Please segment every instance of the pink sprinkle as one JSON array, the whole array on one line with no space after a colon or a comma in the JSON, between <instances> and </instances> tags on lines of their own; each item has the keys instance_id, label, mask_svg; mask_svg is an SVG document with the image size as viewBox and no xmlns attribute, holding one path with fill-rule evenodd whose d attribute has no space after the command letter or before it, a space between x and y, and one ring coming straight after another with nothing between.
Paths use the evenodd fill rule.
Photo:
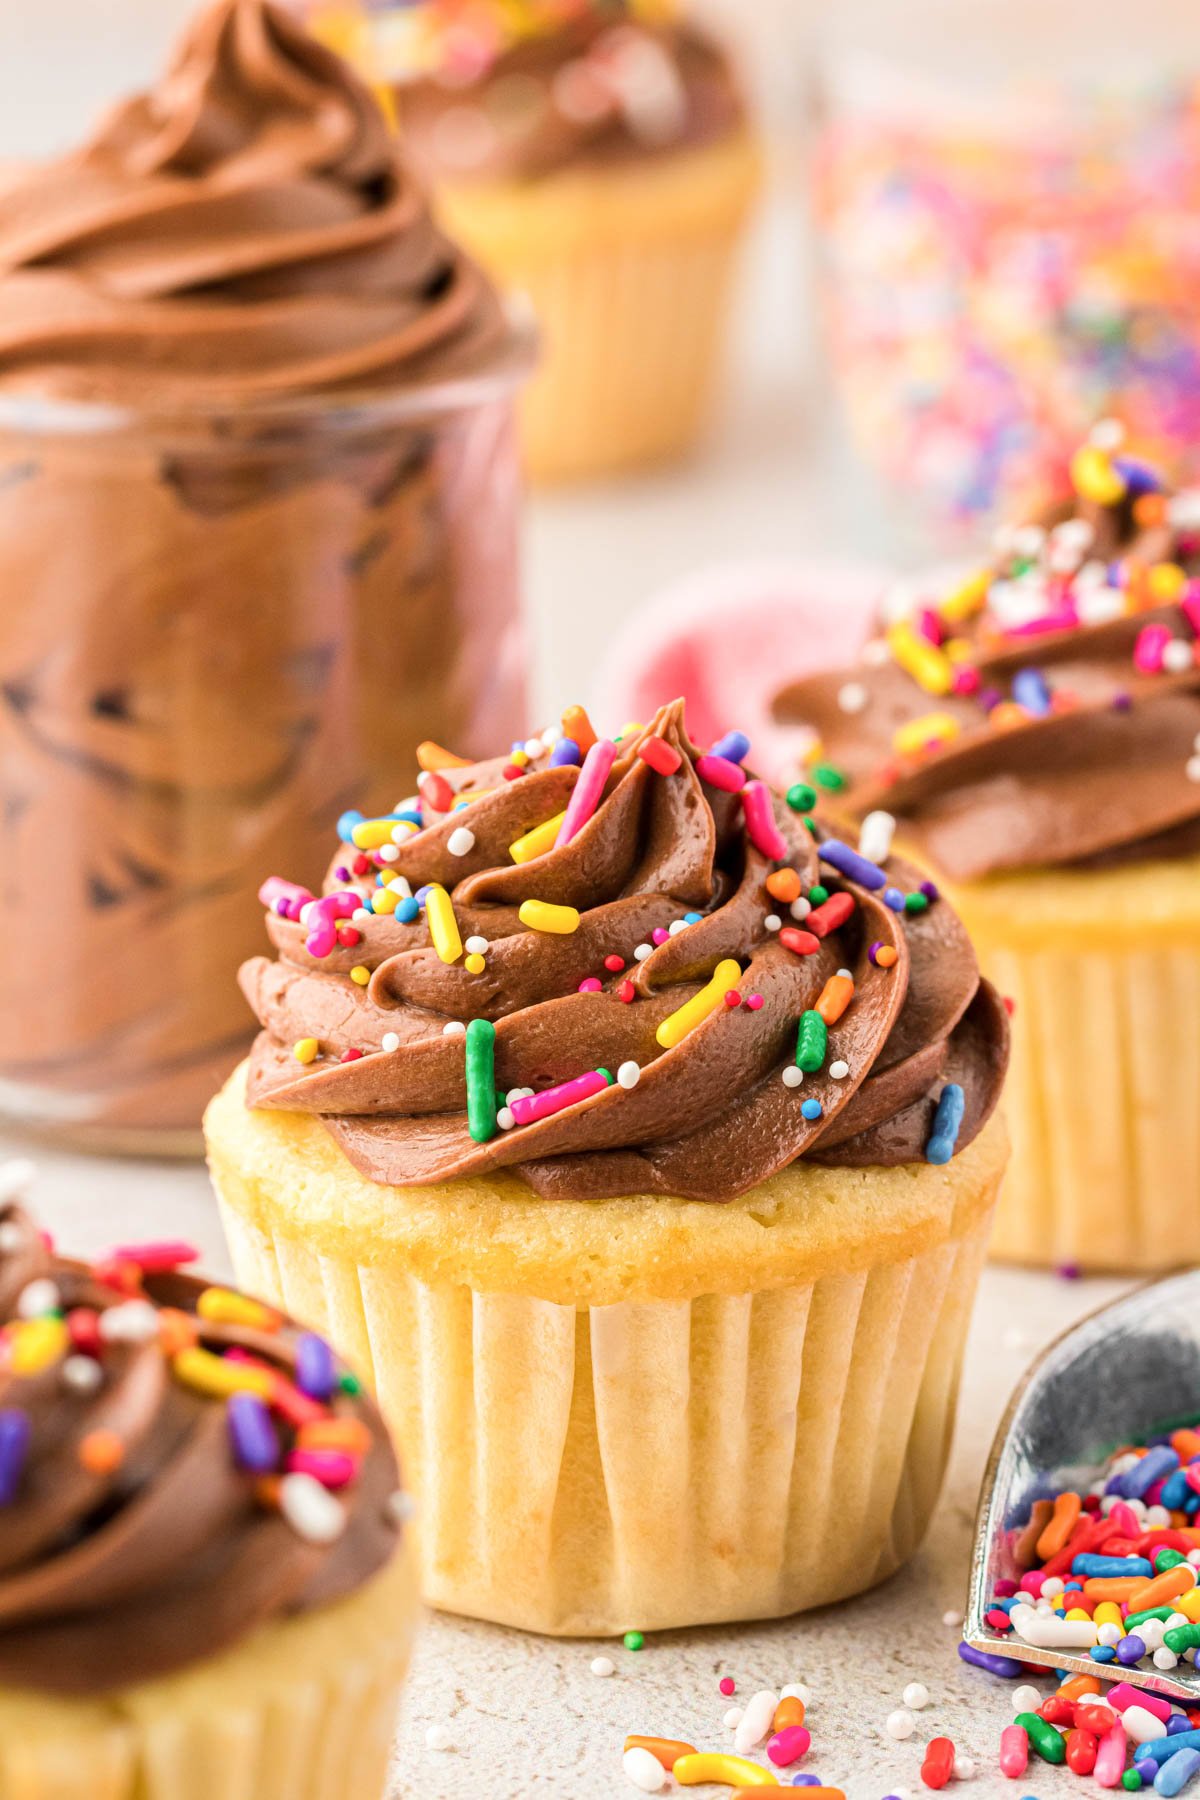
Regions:
<instances>
[{"instance_id":1,"label":"pink sprinkle","mask_svg":"<svg viewBox=\"0 0 1200 1800\"><path fill-rule=\"evenodd\" d=\"M1170 629L1162 624L1148 624L1139 631L1134 647L1133 658L1135 667L1143 674L1155 674L1162 672L1164 653L1173 636Z\"/></svg>"},{"instance_id":2,"label":"pink sprinkle","mask_svg":"<svg viewBox=\"0 0 1200 1800\"><path fill-rule=\"evenodd\" d=\"M609 1085L607 1076L597 1070L589 1072L534 1095L513 1100L511 1107L515 1123L520 1126L531 1124L604 1091Z\"/></svg>"},{"instance_id":3,"label":"pink sprinkle","mask_svg":"<svg viewBox=\"0 0 1200 1800\"><path fill-rule=\"evenodd\" d=\"M734 1008L741 1004L743 998L737 989L729 989L724 996L724 1002L729 1008Z\"/></svg>"},{"instance_id":4,"label":"pink sprinkle","mask_svg":"<svg viewBox=\"0 0 1200 1800\"><path fill-rule=\"evenodd\" d=\"M766 1746L768 1759L777 1767L787 1767L805 1755L811 1746L811 1736L806 1726L799 1725L788 1727L772 1736Z\"/></svg>"},{"instance_id":5,"label":"pink sprinkle","mask_svg":"<svg viewBox=\"0 0 1200 1800\"><path fill-rule=\"evenodd\" d=\"M1031 1594L1036 1598L1040 1597L1043 1583L1046 1578L1041 1571L1029 1571L1022 1577L1019 1585L1020 1590Z\"/></svg>"},{"instance_id":6,"label":"pink sprinkle","mask_svg":"<svg viewBox=\"0 0 1200 1800\"><path fill-rule=\"evenodd\" d=\"M734 1679L729 1676L724 1676L719 1682L719 1690L722 1695L729 1696L733 1694L736 1690L736 1684Z\"/></svg>"},{"instance_id":7,"label":"pink sprinkle","mask_svg":"<svg viewBox=\"0 0 1200 1800\"><path fill-rule=\"evenodd\" d=\"M940 619L937 614L932 608L927 606L920 608L917 617L917 629L929 642L936 646L940 646L943 636Z\"/></svg>"},{"instance_id":8,"label":"pink sprinkle","mask_svg":"<svg viewBox=\"0 0 1200 1800\"><path fill-rule=\"evenodd\" d=\"M271 877L264 881L258 892L259 902L280 916L296 921L302 907L315 899L314 895L306 888L278 877Z\"/></svg>"},{"instance_id":9,"label":"pink sprinkle","mask_svg":"<svg viewBox=\"0 0 1200 1800\"><path fill-rule=\"evenodd\" d=\"M989 1609L985 1616L985 1621L992 1629L1003 1632L1009 1632L1012 1628L1012 1624L1008 1615L1002 1608Z\"/></svg>"},{"instance_id":10,"label":"pink sprinkle","mask_svg":"<svg viewBox=\"0 0 1200 1800\"><path fill-rule=\"evenodd\" d=\"M103 1260L134 1264L146 1273L158 1273L167 1272L198 1260L201 1252L187 1241L163 1240L139 1245L131 1244L117 1246Z\"/></svg>"},{"instance_id":11,"label":"pink sprinkle","mask_svg":"<svg viewBox=\"0 0 1200 1800\"><path fill-rule=\"evenodd\" d=\"M1078 616L1073 608L1065 608L1044 614L1038 617L1007 629L1003 635L1012 638L1024 638L1074 630L1079 624Z\"/></svg>"},{"instance_id":12,"label":"pink sprinkle","mask_svg":"<svg viewBox=\"0 0 1200 1800\"><path fill-rule=\"evenodd\" d=\"M770 792L760 780L751 780L742 789L742 802L747 832L752 844L760 853L773 860L786 860L788 855L787 843L775 820Z\"/></svg>"},{"instance_id":13,"label":"pink sprinkle","mask_svg":"<svg viewBox=\"0 0 1200 1800\"><path fill-rule=\"evenodd\" d=\"M1014 1596L1018 1591L1017 1582L1011 1578L1000 1578L994 1582L994 1593L997 1598L1008 1598Z\"/></svg>"},{"instance_id":14,"label":"pink sprinkle","mask_svg":"<svg viewBox=\"0 0 1200 1800\"><path fill-rule=\"evenodd\" d=\"M703 754L696 760L696 770L702 781L708 785L730 793L740 792L746 783L745 773L739 765L728 759L710 754Z\"/></svg>"},{"instance_id":15,"label":"pink sprinkle","mask_svg":"<svg viewBox=\"0 0 1200 1800\"><path fill-rule=\"evenodd\" d=\"M952 679L952 691L957 695L967 697L973 696L979 691L981 684L979 670L972 665L965 664L955 667Z\"/></svg>"},{"instance_id":16,"label":"pink sprinkle","mask_svg":"<svg viewBox=\"0 0 1200 1800\"><path fill-rule=\"evenodd\" d=\"M1182 611L1193 631L1200 635L1200 578L1193 577L1188 582L1180 603Z\"/></svg>"},{"instance_id":17,"label":"pink sprinkle","mask_svg":"<svg viewBox=\"0 0 1200 1800\"><path fill-rule=\"evenodd\" d=\"M598 977L587 977L579 985L578 991L582 993L587 993L600 992L602 989L602 983Z\"/></svg>"},{"instance_id":18,"label":"pink sprinkle","mask_svg":"<svg viewBox=\"0 0 1200 1800\"><path fill-rule=\"evenodd\" d=\"M652 942L656 945L661 945L665 943L669 940L669 932L665 928L657 927L651 932Z\"/></svg>"},{"instance_id":19,"label":"pink sprinkle","mask_svg":"<svg viewBox=\"0 0 1200 1800\"><path fill-rule=\"evenodd\" d=\"M608 776L616 756L616 746L611 740L599 739L589 748L569 799L564 818L556 839L556 849L569 843L592 817L601 801Z\"/></svg>"},{"instance_id":20,"label":"pink sprinkle","mask_svg":"<svg viewBox=\"0 0 1200 1800\"><path fill-rule=\"evenodd\" d=\"M309 1474L328 1489L345 1488L356 1478L358 1467L357 1460L346 1452L327 1449L297 1449L289 1453L286 1459L287 1472Z\"/></svg>"},{"instance_id":21,"label":"pink sprinkle","mask_svg":"<svg viewBox=\"0 0 1200 1800\"><path fill-rule=\"evenodd\" d=\"M337 921L352 915L362 904L361 896L355 892L334 892L315 901L308 915L308 933L305 946L310 955L320 958L331 953L337 944Z\"/></svg>"},{"instance_id":22,"label":"pink sprinkle","mask_svg":"<svg viewBox=\"0 0 1200 1800\"><path fill-rule=\"evenodd\" d=\"M746 1003L748 1010L753 1011L759 1010L763 1005L763 997L757 993L753 993L747 996Z\"/></svg>"}]
</instances>

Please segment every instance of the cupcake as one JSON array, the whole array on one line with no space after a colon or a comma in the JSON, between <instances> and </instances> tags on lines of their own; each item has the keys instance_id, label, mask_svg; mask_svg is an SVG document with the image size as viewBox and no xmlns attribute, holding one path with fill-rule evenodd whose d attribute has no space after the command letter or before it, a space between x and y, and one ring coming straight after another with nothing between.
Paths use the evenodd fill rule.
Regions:
<instances>
[{"instance_id":1,"label":"cupcake","mask_svg":"<svg viewBox=\"0 0 1200 1800\"><path fill-rule=\"evenodd\" d=\"M241 982L263 1028L250 1059L208 1109L209 1159L237 1267L318 1329L330 1329L370 1371L419 1500L419 1552L425 1596L439 1607L545 1632L591 1634L776 1615L838 1599L883 1579L914 1550L930 1518L951 1436L962 1344L1007 1148L994 1108L1006 1061L1007 1019L948 903L927 901L899 863L886 876L912 894L912 910L897 915L878 895L886 877L789 810L744 770L742 733L699 752L675 702L615 741L597 739L581 708L509 757L420 776L420 799L384 821L348 821L322 898L266 884L272 957L248 963Z\"/></svg>"},{"instance_id":2,"label":"cupcake","mask_svg":"<svg viewBox=\"0 0 1200 1800\"><path fill-rule=\"evenodd\" d=\"M397 1694L407 1663L415 1613L411 1561L402 1546L396 1461L374 1405L320 1337L296 1329L274 1309L181 1272L194 1253L174 1242L121 1248L91 1267L57 1256L19 1203L0 1202L0 1754L0 1793L8 1800L173 1800L236 1794L269 1800L370 1800L384 1791Z\"/></svg>"},{"instance_id":3,"label":"cupcake","mask_svg":"<svg viewBox=\"0 0 1200 1800\"><path fill-rule=\"evenodd\" d=\"M523 426L529 467L541 480L591 476L677 457L694 443L705 421L719 370L738 243L760 181L759 154L739 83L726 52L664 0L521 0L516 6L496 0L430 0L371 9L375 67L392 90L404 140L433 187L445 222L504 285L530 295L544 331L545 364L527 397ZM317 2L312 12L336 25L347 9Z\"/></svg>"},{"instance_id":4,"label":"cupcake","mask_svg":"<svg viewBox=\"0 0 1200 1800\"><path fill-rule=\"evenodd\" d=\"M804 679L775 700L780 722L811 725L819 742L807 780L844 816L861 821L868 855L895 839L933 875L970 930L985 970L1010 999L1014 1014L1014 1064L1008 1095L1015 1150L993 1242L997 1255L1031 1263L1151 1270L1200 1259L1200 1118L1194 1101L1200 1065L1200 736L1200 492L1171 495L1155 469L1121 451L1119 429L1108 424L1072 460L1072 493L1033 523L1002 531L991 563L962 582L915 588L854 670Z\"/></svg>"}]
</instances>

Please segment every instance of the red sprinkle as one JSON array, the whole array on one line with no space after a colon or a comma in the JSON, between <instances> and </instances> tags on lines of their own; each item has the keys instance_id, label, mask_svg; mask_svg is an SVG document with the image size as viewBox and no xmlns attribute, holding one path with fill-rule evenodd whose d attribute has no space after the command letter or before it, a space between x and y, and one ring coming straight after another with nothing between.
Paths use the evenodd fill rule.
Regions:
<instances>
[{"instance_id":1,"label":"red sprinkle","mask_svg":"<svg viewBox=\"0 0 1200 1800\"><path fill-rule=\"evenodd\" d=\"M800 956L814 955L820 948L819 938L806 931L790 927L782 927L778 934L779 942L787 949ZM810 919L814 916L810 913Z\"/></svg>"},{"instance_id":2,"label":"red sprinkle","mask_svg":"<svg viewBox=\"0 0 1200 1800\"><path fill-rule=\"evenodd\" d=\"M937 1789L944 1787L952 1777L956 1753L954 1743L946 1737L934 1737L928 1744L921 1770L922 1780L926 1786Z\"/></svg>"},{"instance_id":3,"label":"red sprinkle","mask_svg":"<svg viewBox=\"0 0 1200 1800\"><path fill-rule=\"evenodd\" d=\"M508 764L501 770L502 778L507 781L512 781L523 776L526 772L524 768L518 765L512 764Z\"/></svg>"},{"instance_id":4,"label":"red sprinkle","mask_svg":"<svg viewBox=\"0 0 1200 1800\"><path fill-rule=\"evenodd\" d=\"M368 857L360 853L353 861L352 868L354 875L361 877L369 873L372 865Z\"/></svg>"},{"instance_id":5,"label":"red sprinkle","mask_svg":"<svg viewBox=\"0 0 1200 1800\"><path fill-rule=\"evenodd\" d=\"M680 767L682 758L679 752L662 737L652 734L641 742L636 753L649 767L662 776L672 776Z\"/></svg>"},{"instance_id":6,"label":"red sprinkle","mask_svg":"<svg viewBox=\"0 0 1200 1800\"><path fill-rule=\"evenodd\" d=\"M733 1694L736 1690L736 1684L733 1678L729 1676L724 1676L719 1682L719 1690L722 1695L729 1696Z\"/></svg>"},{"instance_id":7,"label":"red sprinkle","mask_svg":"<svg viewBox=\"0 0 1200 1800\"><path fill-rule=\"evenodd\" d=\"M417 777L417 787L423 801L434 811L447 814L453 806L454 793L448 781L439 772L424 769Z\"/></svg>"},{"instance_id":8,"label":"red sprinkle","mask_svg":"<svg viewBox=\"0 0 1200 1800\"><path fill-rule=\"evenodd\" d=\"M624 960L618 955L612 954L604 958L604 965L606 969L614 973L622 971L626 965Z\"/></svg>"},{"instance_id":9,"label":"red sprinkle","mask_svg":"<svg viewBox=\"0 0 1200 1800\"><path fill-rule=\"evenodd\" d=\"M729 989L723 996L725 1004L730 1008L734 1008L740 1005L742 1001L742 996L737 989Z\"/></svg>"},{"instance_id":10,"label":"red sprinkle","mask_svg":"<svg viewBox=\"0 0 1200 1800\"><path fill-rule=\"evenodd\" d=\"M626 979L617 987L617 998L624 1003L631 1003L635 997L635 989L632 980Z\"/></svg>"},{"instance_id":11,"label":"red sprinkle","mask_svg":"<svg viewBox=\"0 0 1200 1800\"><path fill-rule=\"evenodd\" d=\"M99 1358L101 1348L98 1313L90 1308L76 1308L66 1315L66 1323L73 1348L78 1352Z\"/></svg>"},{"instance_id":12,"label":"red sprinkle","mask_svg":"<svg viewBox=\"0 0 1200 1800\"><path fill-rule=\"evenodd\" d=\"M805 922L809 931L822 938L845 923L857 907L853 896L843 890L831 895L827 900L808 914Z\"/></svg>"},{"instance_id":13,"label":"red sprinkle","mask_svg":"<svg viewBox=\"0 0 1200 1800\"><path fill-rule=\"evenodd\" d=\"M351 1062L362 1058L363 1054L362 1050L358 1048L350 1048L345 1051L340 1059L341 1063Z\"/></svg>"},{"instance_id":14,"label":"red sprinkle","mask_svg":"<svg viewBox=\"0 0 1200 1800\"><path fill-rule=\"evenodd\" d=\"M362 941L362 932L355 927L343 924L339 924L336 929L337 938L340 946L345 947L353 947Z\"/></svg>"}]
</instances>

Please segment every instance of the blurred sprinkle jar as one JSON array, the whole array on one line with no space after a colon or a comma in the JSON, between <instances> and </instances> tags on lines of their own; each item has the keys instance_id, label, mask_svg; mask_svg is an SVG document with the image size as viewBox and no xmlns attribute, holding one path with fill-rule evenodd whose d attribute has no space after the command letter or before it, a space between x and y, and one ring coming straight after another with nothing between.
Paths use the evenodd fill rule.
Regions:
<instances>
[{"instance_id":1,"label":"blurred sprinkle jar","mask_svg":"<svg viewBox=\"0 0 1200 1800\"><path fill-rule=\"evenodd\" d=\"M1009 508L1062 474L1073 444L1098 415L1115 413L1170 462L1200 437L1200 37L1190 0L1153 0L1137 8L1084 6L1071 0L1050 9L1002 0L921 0L888 18L859 0L829 12L823 37L814 180L830 361L854 445L893 496L924 511L925 521L947 538Z\"/></svg>"}]
</instances>

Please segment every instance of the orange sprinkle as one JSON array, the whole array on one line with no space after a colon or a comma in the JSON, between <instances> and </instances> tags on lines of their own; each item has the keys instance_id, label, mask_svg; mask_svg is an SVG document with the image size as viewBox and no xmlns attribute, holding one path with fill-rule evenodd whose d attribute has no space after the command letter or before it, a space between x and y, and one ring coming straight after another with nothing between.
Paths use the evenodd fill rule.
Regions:
<instances>
[{"instance_id":1,"label":"orange sprinkle","mask_svg":"<svg viewBox=\"0 0 1200 1800\"><path fill-rule=\"evenodd\" d=\"M625 1752L635 1748L645 1749L658 1760L669 1773L674 1762L683 1756L697 1754L695 1747L687 1742L650 1736L628 1735L622 1748Z\"/></svg>"},{"instance_id":2,"label":"orange sprinkle","mask_svg":"<svg viewBox=\"0 0 1200 1800\"><path fill-rule=\"evenodd\" d=\"M1160 493L1147 493L1138 497L1133 506L1133 521L1141 528L1157 526L1167 521L1167 497Z\"/></svg>"},{"instance_id":3,"label":"orange sprinkle","mask_svg":"<svg viewBox=\"0 0 1200 1800\"><path fill-rule=\"evenodd\" d=\"M1200 1433L1192 1429L1183 1428L1172 1433L1170 1439L1171 1446L1184 1462L1200 1457Z\"/></svg>"},{"instance_id":4,"label":"orange sprinkle","mask_svg":"<svg viewBox=\"0 0 1200 1800\"><path fill-rule=\"evenodd\" d=\"M898 951L894 946L884 945L875 952L875 961L878 967L889 968L895 965L898 960Z\"/></svg>"},{"instance_id":5,"label":"orange sprinkle","mask_svg":"<svg viewBox=\"0 0 1200 1800\"><path fill-rule=\"evenodd\" d=\"M777 1733L790 1727L803 1725L805 1720L805 1703L796 1696L787 1696L780 1701L775 1711L772 1724L772 1731Z\"/></svg>"},{"instance_id":6,"label":"orange sprinkle","mask_svg":"<svg viewBox=\"0 0 1200 1800\"><path fill-rule=\"evenodd\" d=\"M1133 1594L1146 1584L1139 1576L1126 1578L1087 1578L1084 1582L1083 1592L1089 1597L1098 1600L1113 1600L1119 1603L1129 1600Z\"/></svg>"},{"instance_id":7,"label":"orange sprinkle","mask_svg":"<svg viewBox=\"0 0 1200 1800\"><path fill-rule=\"evenodd\" d=\"M816 1010L827 1025L833 1025L842 1017L854 996L855 989L853 979L843 975L835 974L828 979L816 1003Z\"/></svg>"},{"instance_id":8,"label":"orange sprinkle","mask_svg":"<svg viewBox=\"0 0 1200 1800\"><path fill-rule=\"evenodd\" d=\"M1076 1675L1063 1683L1057 1692L1061 1697L1074 1701L1086 1696L1101 1693L1102 1683L1094 1677L1087 1675Z\"/></svg>"},{"instance_id":9,"label":"orange sprinkle","mask_svg":"<svg viewBox=\"0 0 1200 1800\"><path fill-rule=\"evenodd\" d=\"M159 1342L165 1354L172 1358L181 1351L195 1346L198 1342L198 1331L192 1316L178 1309L163 1307L159 1313Z\"/></svg>"},{"instance_id":10,"label":"orange sprinkle","mask_svg":"<svg viewBox=\"0 0 1200 1800\"><path fill-rule=\"evenodd\" d=\"M1130 1596L1130 1612L1139 1612L1158 1607L1195 1586L1195 1570L1187 1563L1169 1569L1140 1586L1136 1592Z\"/></svg>"},{"instance_id":11,"label":"orange sprinkle","mask_svg":"<svg viewBox=\"0 0 1200 1800\"><path fill-rule=\"evenodd\" d=\"M598 738L586 711L582 706L572 705L565 710L562 716L562 728L564 735L572 739L578 744L581 754L585 755Z\"/></svg>"},{"instance_id":12,"label":"orange sprinkle","mask_svg":"<svg viewBox=\"0 0 1200 1800\"><path fill-rule=\"evenodd\" d=\"M1044 1562L1056 1555L1065 1545L1079 1518L1081 1510L1081 1498L1077 1493L1067 1492L1056 1497L1052 1517L1040 1535L1036 1545L1038 1557Z\"/></svg>"},{"instance_id":13,"label":"orange sprinkle","mask_svg":"<svg viewBox=\"0 0 1200 1800\"><path fill-rule=\"evenodd\" d=\"M89 1474L104 1475L114 1473L123 1463L125 1455L125 1445L117 1434L111 1430L97 1429L85 1435L80 1442L78 1452L79 1463Z\"/></svg>"},{"instance_id":14,"label":"orange sprinkle","mask_svg":"<svg viewBox=\"0 0 1200 1800\"><path fill-rule=\"evenodd\" d=\"M419 768L427 773L449 768L462 768L471 766L470 759L460 757L431 741L425 741L417 746L416 755Z\"/></svg>"},{"instance_id":15,"label":"orange sprinkle","mask_svg":"<svg viewBox=\"0 0 1200 1800\"><path fill-rule=\"evenodd\" d=\"M787 867L773 871L766 879L766 887L771 896L786 904L789 904L801 896L801 882L799 874L794 868Z\"/></svg>"},{"instance_id":16,"label":"orange sprinkle","mask_svg":"<svg viewBox=\"0 0 1200 1800\"><path fill-rule=\"evenodd\" d=\"M995 729L1008 729L1025 724L1030 716L1018 702L1004 701L992 708L988 715L988 724Z\"/></svg>"},{"instance_id":17,"label":"orange sprinkle","mask_svg":"<svg viewBox=\"0 0 1200 1800\"><path fill-rule=\"evenodd\" d=\"M332 1418L312 1421L301 1426L297 1436L297 1447L306 1450L339 1450L353 1456L365 1456L372 1443L370 1431L362 1421L354 1417Z\"/></svg>"}]
</instances>

